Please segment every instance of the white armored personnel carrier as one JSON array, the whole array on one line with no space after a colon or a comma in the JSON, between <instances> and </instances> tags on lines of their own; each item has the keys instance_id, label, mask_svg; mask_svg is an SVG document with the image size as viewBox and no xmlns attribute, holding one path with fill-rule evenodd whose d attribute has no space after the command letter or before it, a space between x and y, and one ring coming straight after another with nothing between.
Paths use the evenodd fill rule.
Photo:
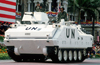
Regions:
<instances>
[{"instance_id":1,"label":"white armored personnel carrier","mask_svg":"<svg viewBox=\"0 0 100 65\"><path fill-rule=\"evenodd\" d=\"M78 62L76 61L81 62L86 58L87 58L88 52L89 51L91 50L93 41L93 36L89 34L86 34L82 29L80 25L71 24L71 21L66 22L62 19L60 23L56 23L51 25L50 26L48 22L49 20L47 14L42 12L33 12L35 13L30 12L26 12L24 15L24 16L21 23L23 24L13 24L12 28L8 29L5 33L5 37L4 41L8 49L8 53L10 57L14 60L18 62L21 61L44 61L49 58L50 60L51 58L53 62L73 62L71 61Z\"/></svg>"}]
</instances>

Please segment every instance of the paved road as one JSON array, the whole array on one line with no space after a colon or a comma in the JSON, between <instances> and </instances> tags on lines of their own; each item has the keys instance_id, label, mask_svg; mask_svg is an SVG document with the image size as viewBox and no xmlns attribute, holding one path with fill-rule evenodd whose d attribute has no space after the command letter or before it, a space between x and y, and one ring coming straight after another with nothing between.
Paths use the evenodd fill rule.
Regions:
<instances>
[{"instance_id":1,"label":"paved road","mask_svg":"<svg viewBox=\"0 0 100 65\"><path fill-rule=\"evenodd\" d=\"M86 59L84 62L80 63L52 63L51 60L46 61L46 62L41 63L37 62L16 62L12 60L0 60L0 65L100 65L100 59Z\"/></svg>"}]
</instances>

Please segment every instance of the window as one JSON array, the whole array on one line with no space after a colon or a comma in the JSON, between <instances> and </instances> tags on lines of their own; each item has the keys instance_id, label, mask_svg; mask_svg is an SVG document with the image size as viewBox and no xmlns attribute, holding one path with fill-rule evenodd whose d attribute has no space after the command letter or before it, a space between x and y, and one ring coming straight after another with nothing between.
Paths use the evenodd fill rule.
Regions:
<instances>
[{"instance_id":1,"label":"window","mask_svg":"<svg viewBox=\"0 0 100 65\"><path fill-rule=\"evenodd\" d=\"M29 21L23 21L20 23L25 24L31 24L31 22Z\"/></svg>"},{"instance_id":2,"label":"window","mask_svg":"<svg viewBox=\"0 0 100 65\"><path fill-rule=\"evenodd\" d=\"M53 12L57 12L57 0L52 0L52 7L51 8Z\"/></svg>"},{"instance_id":3,"label":"window","mask_svg":"<svg viewBox=\"0 0 100 65\"><path fill-rule=\"evenodd\" d=\"M45 24L45 22L39 21L32 21L33 24Z\"/></svg>"},{"instance_id":4,"label":"window","mask_svg":"<svg viewBox=\"0 0 100 65\"><path fill-rule=\"evenodd\" d=\"M38 24L38 22L34 22L34 24Z\"/></svg>"}]
</instances>

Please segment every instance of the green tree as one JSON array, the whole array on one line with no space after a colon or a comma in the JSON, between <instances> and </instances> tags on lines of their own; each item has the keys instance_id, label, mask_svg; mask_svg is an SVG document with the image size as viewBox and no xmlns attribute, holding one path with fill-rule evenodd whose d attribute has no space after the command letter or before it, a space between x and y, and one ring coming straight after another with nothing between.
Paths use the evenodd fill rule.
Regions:
<instances>
[{"instance_id":1,"label":"green tree","mask_svg":"<svg viewBox=\"0 0 100 65\"><path fill-rule=\"evenodd\" d=\"M28 0L22 0L22 4L21 15L21 20L23 18L24 12L27 12L28 10L28 3L27 5Z\"/></svg>"},{"instance_id":2,"label":"green tree","mask_svg":"<svg viewBox=\"0 0 100 65\"><path fill-rule=\"evenodd\" d=\"M92 16L95 20L96 15L95 11L99 12L98 6L99 8L100 6L100 0L69 0L69 5L70 7L69 8L72 13L71 9L72 11L73 9L74 14L76 10L79 12L78 15L78 23L80 23L81 10L83 10L89 14L92 15Z\"/></svg>"}]
</instances>

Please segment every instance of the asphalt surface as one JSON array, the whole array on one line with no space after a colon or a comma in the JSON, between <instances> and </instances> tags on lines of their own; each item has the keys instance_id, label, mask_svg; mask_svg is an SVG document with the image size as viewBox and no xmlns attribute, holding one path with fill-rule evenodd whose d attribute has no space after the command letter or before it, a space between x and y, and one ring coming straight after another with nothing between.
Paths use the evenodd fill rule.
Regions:
<instances>
[{"instance_id":1,"label":"asphalt surface","mask_svg":"<svg viewBox=\"0 0 100 65\"><path fill-rule=\"evenodd\" d=\"M46 62L16 62L12 60L0 60L0 65L100 65L100 59L86 59L84 62L80 63L53 63L51 60L47 60Z\"/></svg>"}]
</instances>

